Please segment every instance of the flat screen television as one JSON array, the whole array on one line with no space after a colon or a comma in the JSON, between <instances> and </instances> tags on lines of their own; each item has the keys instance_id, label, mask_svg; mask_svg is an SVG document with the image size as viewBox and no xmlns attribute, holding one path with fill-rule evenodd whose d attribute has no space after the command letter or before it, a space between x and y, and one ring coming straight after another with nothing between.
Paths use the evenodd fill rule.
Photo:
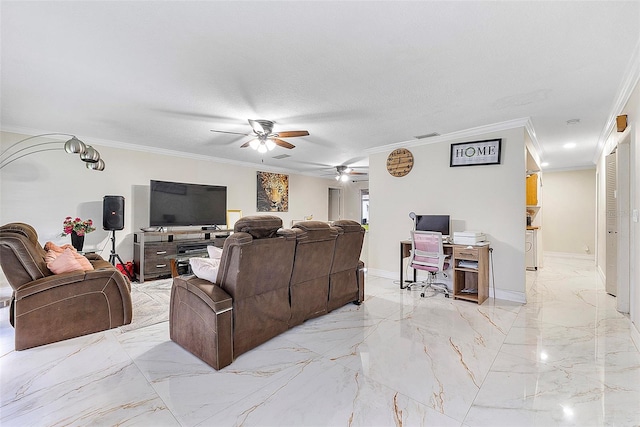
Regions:
<instances>
[{"instance_id":1,"label":"flat screen television","mask_svg":"<svg viewBox=\"0 0 640 427\"><path fill-rule=\"evenodd\" d=\"M450 215L416 215L415 220L415 230L422 231L429 231L440 232L444 236L450 236Z\"/></svg>"},{"instance_id":2,"label":"flat screen television","mask_svg":"<svg viewBox=\"0 0 640 427\"><path fill-rule=\"evenodd\" d=\"M206 185L150 180L150 226L213 226L226 224L227 196L227 186Z\"/></svg>"}]
</instances>

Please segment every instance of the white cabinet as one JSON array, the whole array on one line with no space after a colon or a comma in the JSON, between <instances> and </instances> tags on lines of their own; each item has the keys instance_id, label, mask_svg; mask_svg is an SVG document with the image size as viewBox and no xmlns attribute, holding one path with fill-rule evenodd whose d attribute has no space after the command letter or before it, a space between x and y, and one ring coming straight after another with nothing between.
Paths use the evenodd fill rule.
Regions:
<instances>
[{"instance_id":1,"label":"white cabinet","mask_svg":"<svg viewBox=\"0 0 640 427\"><path fill-rule=\"evenodd\" d=\"M526 230L525 243L525 251L526 265L526 269L531 270L537 270L538 266L537 240L537 230Z\"/></svg>"}]
</instances>

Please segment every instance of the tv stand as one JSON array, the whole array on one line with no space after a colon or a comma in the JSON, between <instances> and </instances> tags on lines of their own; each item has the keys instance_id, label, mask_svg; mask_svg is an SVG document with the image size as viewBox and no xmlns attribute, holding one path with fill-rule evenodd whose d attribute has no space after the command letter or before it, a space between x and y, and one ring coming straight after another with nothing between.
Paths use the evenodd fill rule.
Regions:
<instances>
[{"instance_id":1,"label":"tv stand","mask_svg":"<svg viewBox=\"0 0 640 427\"><path fill-rule=\"evenodd\" d=\"M196 251L205 251L208 244L221 248L231 231L218 228L217 233L213 234L204 232L200 229L189 230L138 232L134 233L134 270L137 281L142 283L146 280L153 280L171 277L171 258L181 254L187 254Z\"/></svg>"}]
</instances>

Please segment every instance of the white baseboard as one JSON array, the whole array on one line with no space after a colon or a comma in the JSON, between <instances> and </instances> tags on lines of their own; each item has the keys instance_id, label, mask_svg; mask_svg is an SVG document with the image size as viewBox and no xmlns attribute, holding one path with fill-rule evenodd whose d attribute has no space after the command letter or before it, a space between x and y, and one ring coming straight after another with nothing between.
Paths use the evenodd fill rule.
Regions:
<instances>
[{"instance_id":1,"label":"white baseboard","mask_svg":"<svg viewBox=\"0 0 640 427\"><path fill-rule=\"evenodd\" d=\"M601 281L601 284L604 286L606 282L606 278L605 274L600 265L597 265L596 268L598 275Z\"/></svg>"},{"instance_id":2,"label":"white baseboard","mask_svg":"<svg viewBox=\"0 0 640 427\"><path fill-rule=\"evenodd\" d=\"M637 327L637 325L632 322L631 325L630 332L631 338L635 345L637 350L640 351L640 332Z\"/></svg>"},{"instance_id":3,"label":"white baseboard","mask_svg":"<svg viewBox=\"0 0 640 427\"><path fill-rule=\"evenodd\" d=\"M553 257L570 258L579 259L594 260L595 262L595 258L593 254L583 254L575 253L557 252L553 252L545 251L544 254L545 257Z\"/></svg>"},{"instance_id":4,"label":"white baseboard","mask_svg":"<svg viewBox=\"0 0 640 427\"><path fill-rule=\"evenodd\" d=\"M399 280L399 274L395 272L392 272L383 270L368 268L367 270L367 274L375 276L393 280Z\"/></svg>"},{"instance_id":5,"label":"white baseboard","mask_svg":"<svg viewBox=\"0 0 640 427\"><path fill-rule=\"evenodd\" d=\"M489 296L497 299L515 302L523 304L527 303L526 302L526 294L523 292L515 291L500 289L496 289L495 292L496 295L493 295L493 290L491 287L489 290Z\"/></svg>"}]
</instances>

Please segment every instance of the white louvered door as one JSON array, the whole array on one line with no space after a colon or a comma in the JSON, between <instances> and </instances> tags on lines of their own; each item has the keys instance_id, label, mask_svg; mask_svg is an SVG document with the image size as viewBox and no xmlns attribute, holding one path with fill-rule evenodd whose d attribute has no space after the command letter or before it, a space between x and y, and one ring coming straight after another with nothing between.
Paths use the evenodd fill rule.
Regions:
<instances>
[{"instance_id":1,"label":"white louvered door","mask_svg":"<svg viewBox=\"0 0 640 427\"><path fill-rule=\"evenodd\" d=\"M606 292L612 295L617 295L617 252L618 214L617 209L616 156L615 152L606 156L606 273L606 282L605 284Z\"/></svg>"}]
</instances>

